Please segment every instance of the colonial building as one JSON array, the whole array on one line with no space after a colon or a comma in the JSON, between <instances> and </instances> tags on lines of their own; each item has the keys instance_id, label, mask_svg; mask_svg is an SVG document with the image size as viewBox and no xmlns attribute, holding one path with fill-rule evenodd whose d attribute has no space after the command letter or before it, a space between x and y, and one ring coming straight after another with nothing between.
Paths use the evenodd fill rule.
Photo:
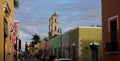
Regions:
<instances>
[{"instance_id":1,"label":"colonial building","mask_svg":"<svg viewBox=\"0 0 120 61\"><path fill-rule=\"evenodd\" d=\"M62 54L60 53L62 52L61 49L61 36L56 36L58 37L53 38L50 40L51 48L51 55L55 55L60 58L61 58Z\"/></svg>"},{"instance_id":2,"label":"colonial building","mask_svg":"<svg viewBox=\"0 0 120 61\"><path fill-rule=\"evenodd\" d=\"M120 50L120 0L102 0L102 28L103 26L102 34L103 38L102 36L103 40L103 60L106 61L120 61L120 53L119 55L120 51L119 48Z\"/></svg>"},{"instance_id":3,"label":"colonial building","mask_svg":"<svg viewBox=\"0 0 120 61\"><path fill-rule=\"evenodd\" d=\"M1 41L0 48L0 61L13 61L13 53L12 55L13 51L13 35L12 37L13 33L13 29L14 31L13 27L14 13L14 0L8 0L10 1L6 0L1 0L0 3L0 43Z\"/></svg>"},{"instance_id":4,"label":"colonial building","mask_svg":"<svg viewBox=\"0 0 120 61\"><path fill-rule=\"evenodd\" d=\"M13 40L14 52L14 59L17 59L17 57L21 47L21 40L19 38L19 22L20 21L16 20L14 22L14 29Z\"/></svg>"},{"instance_id":5,"label":"colonial building","mask_svg":"<svg viewBox=\"0 0 120 61\"><path fill-rule=\"evenodd\" d=\"M93 57L94 59L94 61L102 61L102 31L101 27L80 27L82 26L78 27L74 29L72 29L64 33L63 34L56 37L50 40L51 46L51 54L55 55L59 57L61 56L65 58L71 58L75 61L93 61ZM95 49L90 47L92 46L90 45L96 45L96 48Z\"/></svg>"},{"instance_id":6,"label":"colonial building","mask_svg":"<svg viewBox=\"0 0 120 61\"><path fill-rule=\"evenodd\" d=\"M0 46L0 61L3 61L4 59L4 15L3 17L4 11L3 13L4 7L4 0L1 0L0 3L0 43L1 41Z\"/></svg>"},{"instance_id":7,"label":"colonial building","mask_svg":"<svg viewBox=\"0 0 120 61\"><path fill-rule=\"evenodd\" d=\"M72 29L69 33L69 39L68 48L69 46L68 51L70 51L70 56L73 57L74 60L77 61L102 61L102 31L101 27L93 27L81 26L79 27L78 27L74 29ZM90 47L92 43L97 44L95 43L99 44L99 48L98 46L97 48L92 50L91 47ZM64 39L63 41L65 41Z\"/></svg>"},{"instance_id":8,"label":"colonial building","mask_svg":"<svg viewBox=\"0 0 120 61\"><path fill-rule=\"evenodd\" d=\"M49 39L53 38L59 35L58 29L59 31L58 26L58 16L54 11L54 13L49 20Z\"/></svg>"}]
</instances>

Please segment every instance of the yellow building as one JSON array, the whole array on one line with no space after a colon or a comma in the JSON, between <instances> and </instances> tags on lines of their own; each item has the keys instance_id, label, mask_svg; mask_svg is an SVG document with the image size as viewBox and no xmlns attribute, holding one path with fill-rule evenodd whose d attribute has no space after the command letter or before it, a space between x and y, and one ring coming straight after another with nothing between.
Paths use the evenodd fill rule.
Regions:
<instances>
[{"instance_id":1,"label":"yellow building","mask_svg":"<svg viewBox=\"0 0 120 61\"><path fill-rule=\"evenodd\" d=\"M85 26L81 26L79 27L78 27L74 29L72 29L62 34L62 37L61 35L50 40L51 44L51 51L52 55L55 55L59 57L62 55L62 57L67 58L72 58L73 60L74 61L93 61L93 58L95 58L95 60L94 61L102 61L102 28L100 27L91 27ZM92 47L91 49L91 46L95 45L95 48Z\"/></svg>"},{"instance_id":2,"label":"yellow building","mask_svg":"<svg viewBox=\"0 0 120 61\"><path fill-rule=\"evenodd\" d=\"M78 48L78 51L82 51L78 53L79 55L78 56L82 58L80 59L79 57L78 59L83 61L87 61L92 60L90 61L94 60L91 58L96 58L96 60L101 61L102 61L102 31L101 27L79 27L79 42L78 46L82 46ZM92 44L90 43L94 43L93 42L99 45L99 48L98 46L97 51L95 50L91 50L90 45Z\"/></svg>"},{"instance_id":3,"label":"yellow building","mask_svg":"<svg viewBox=\"0 0 120 61\"><path fill-rule=\"evenodd\" d=\"M45 45L46 41L42 40L44 41L42 41L36 45L35 46L34 52L36 53L37 52L40 50L44 50L45 49ZM29 46L28 49L30 53L33 53L33 47L31 46Z\"/></svg>"},{"instance_id":4,"label":"yellow building","mask_svg":"<svg viewBox=\"0 0 120 61\"><path fill-rule=\"evenodd\" d=\"M1 41L0 48L0 61L13 61L13 35L12 37L13 33L13 27L14 13L14 1L12 0L7 1L9 0L1 0L0 3L0 43Z\"/></svg>"},{"instance_id":5,"label":"yellow building","mask_svg":"<svg viewBox=\"0 0 120 61\"><path fill-rule=\"evenodd\" d=\"M78 27L74 29L70 30L69 35L69 41L70 51L70 55L72 55L74 60L81 61L89 61L93 59L91 58L94 58L99 61L102 61L102 31L101 27L89 27L82 26ZM93 43L99 44L98 50L97 48L94 53L93 49L92 51L91 49L90 46L92 44L93 46Z\"/></svg>"},{"instance_id":6,"label":"yellow building","mask_svg":"<svg viewBox=\"0 0 120 61\"><path fill-rule=\"evenodd\" d=\"M44 44L47 42L43 40L43 42L42 40L39 44L38 43L36 47L38 50L42 50L40 49L44 50L45 48L44 49Z\"/></svg>"},{"instance_id":7,"label":"yellow building","mask_svg":"<svg viewBox=\"0 0 120 61\"><path fill-rule=\"evenodd\" d=\"M4 48L3 49L4 42L3 44L4 40L4 32L3 34L4 30L3 24L4 26L3 21L3 13L4 3L3 5L4 0L1 0L0 3L0 43L1 41L0 46L0 61L1 61L5 60L3 58L4 54L4 50L3 52Z\"/></svg>"}]
</instances>

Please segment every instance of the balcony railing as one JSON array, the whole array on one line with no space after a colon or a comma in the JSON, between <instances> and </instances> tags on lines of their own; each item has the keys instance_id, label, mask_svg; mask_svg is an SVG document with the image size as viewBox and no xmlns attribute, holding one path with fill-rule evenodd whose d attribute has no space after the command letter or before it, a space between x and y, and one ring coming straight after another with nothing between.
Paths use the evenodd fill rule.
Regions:
<instances>
[{"instance_id":1,"label":"balcony railing","mask_svg":"<svg viewBox=\"0 0 120 61\"><path fill-rule=\"evenodd\" d=\"M109 42L105 43L105 51L110 53L114 53L118 52L118 46L117 42Z\"/></svg>"},{"instance_id":2,"label":"balcony railing","mask_svg":"<svg viewBox=\"0 0 120 61\"><path fill-rule=\"evenodd\" d=\"M9 6L7 1L5 1L4 11L8 17L8 15L10 15L11 10Z\"/></svg>"}]
</instances>

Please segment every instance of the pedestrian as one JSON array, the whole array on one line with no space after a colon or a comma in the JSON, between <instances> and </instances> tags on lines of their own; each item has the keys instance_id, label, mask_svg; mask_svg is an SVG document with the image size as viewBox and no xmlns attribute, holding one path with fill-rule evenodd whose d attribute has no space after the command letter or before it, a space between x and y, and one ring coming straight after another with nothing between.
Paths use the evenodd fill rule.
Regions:
<instances>
[{"instance_id":1,"label":"pedestrian","mask_svg":"<svg viewBox=\"0 0 120 61\"><path fill-rule=\"evenodd\" d=\"M21 49L18 55L18 61L23 61L22 58L23 60L23 55Z\"/></svg>"},{"instance_id":2,"label":"pedestrian","mask_svg":"<svg viewBox=\"0 0 120 61\"><path fill-rule=\"evenodd\" d=\"M44 53L41 57L41 60L44 61L45 61L45 58Z\"/></svg>"}]
</instances>

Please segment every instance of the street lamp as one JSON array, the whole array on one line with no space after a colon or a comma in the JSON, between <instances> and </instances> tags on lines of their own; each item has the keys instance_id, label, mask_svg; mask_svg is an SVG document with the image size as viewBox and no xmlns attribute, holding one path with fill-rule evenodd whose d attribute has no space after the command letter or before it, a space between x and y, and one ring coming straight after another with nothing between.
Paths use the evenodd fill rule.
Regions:
<instances>
[{"instance_id":1,"label":"street lamp","mask_svg":"<svg viewBox=\"0 0 120 61\"><path fill-rule=\"evenodd\" d=\"M75 42L72 43L73 53L74 54L73 57L74 55L73 60L76 61L76 57L75 48L76 45Z\"/></svg>"},{"instance_id":2,"label":"street lamp","mask_svg":"<svg viewBox=\"0 0 120 61\"><path fill-rule=\"evenodd\" d=\"M91 42L90 44L91 54L91 61L98 61L98 51L99 43L98 43L94 41L95 42Z\"/></svg>"}]
</instances>

